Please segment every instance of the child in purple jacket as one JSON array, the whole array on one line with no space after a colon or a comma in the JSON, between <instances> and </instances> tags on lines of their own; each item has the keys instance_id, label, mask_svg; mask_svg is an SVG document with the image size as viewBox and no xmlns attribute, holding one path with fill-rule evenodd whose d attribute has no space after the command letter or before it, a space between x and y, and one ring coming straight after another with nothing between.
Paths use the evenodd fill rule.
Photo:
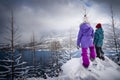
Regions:
<instances>
[{"instance_id":1,"label":"child in purple jacket","mask_svg":"<svg viewBox=\"0 0 120 80\"><path fill-rule=\"evenodd\" d=\"M81 46L82 50L82 55L83 65L86 69L89 65L91 63L89 61L88 52L87 52L89 47L90 51L90 59L93 60L95 59L96 55L94 48L93 42L94 32L93 28L91 27L89 23L85 22L80 25L80 29L78 34L77 43L77 48L79 49Z\"/></svg>"}]
</instances>

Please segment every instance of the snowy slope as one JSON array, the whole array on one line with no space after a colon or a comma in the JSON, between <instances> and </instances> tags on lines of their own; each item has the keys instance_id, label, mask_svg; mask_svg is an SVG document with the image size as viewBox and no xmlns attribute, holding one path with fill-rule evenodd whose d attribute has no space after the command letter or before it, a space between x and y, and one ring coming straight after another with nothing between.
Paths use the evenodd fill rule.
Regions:
<instances>
[{"instance_id":1,"label":"snowy slope","mask_svg":"<svg viewBox=\"0 0 120 80\"><path fill-rule=\"evenodd\" d=\"M105 61L99 60L101 59L96 58L96 60L90 63L90 65L88 69L85 69L82 65L81 66L82 62L81 58L73 58L66 63L62 66L63 72L60 76L55 78L56 77L52 78L48 77L47 80L120 80L120 67L108 58L106 57L105 56L106 60ZM30 78L27 80L43 80L45 79L39 78ZM98 65L95 65L96 64Z\"/></svg>"},{"instance_id":2,"label":"snowy slope","mask_svg":"<svg viewBox=\"0 0 120 80\"><path fill-rule=\"evenodd\" d=\"M69 80L120 80L120 67L113 62L108 58L106 56L106 60L104 61L103 61L97 58L96 59L93 63L92 61L88 69L85 69L82 65L81 66L82 62L81 58L73 58L73 59L69 61L65 64L62 66L64 76L65 74L68 79ZM97 64L97 65L94 64L98 63Z\"/></svg>"}]
</instances>

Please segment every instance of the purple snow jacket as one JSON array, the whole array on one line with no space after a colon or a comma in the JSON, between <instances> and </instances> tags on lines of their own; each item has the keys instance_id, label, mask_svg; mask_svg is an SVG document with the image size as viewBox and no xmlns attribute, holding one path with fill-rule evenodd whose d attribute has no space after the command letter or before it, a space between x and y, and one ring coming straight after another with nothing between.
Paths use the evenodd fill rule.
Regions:
<instances>
[{"instance_id":1,"label":"purple snow jacket","mask_svg":"<svg viewBox=\"0 0 120 80\"><path fill-rule=\"evenodd\" d=\"M91 27L89 23L83 23L80 25L80 29L78 35L77 42L77 46L80 46L80 44L82 48L87 48L93 45L93 41L94 31L92 27Z\"/></svg>"}]
</instances>

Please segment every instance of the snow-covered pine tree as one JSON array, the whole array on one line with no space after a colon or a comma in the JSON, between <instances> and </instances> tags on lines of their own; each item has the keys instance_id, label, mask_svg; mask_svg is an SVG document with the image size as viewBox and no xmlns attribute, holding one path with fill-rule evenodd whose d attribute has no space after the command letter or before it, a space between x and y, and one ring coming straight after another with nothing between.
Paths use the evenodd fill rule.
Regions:
<instances>
[{"instance_id":1,"label":"snow-covered pine tree","mask_svg":"<svg viewBox=\"0 0 120 80\"><path fill-rule=\"evenodd\" d=\"M18 33L18 28L15 27L14 17L12 8L11 11L11 20L10 18L11 21L10 26L11 27L7 28L9 32L8 33L6 39L5 37L6 40L10 45L7 50L5 50L6 57L5 55L4 58L5 59L0 60L0 64L1 62L0 67L4 70L0 71L0 78L7 78L13 80L16 78L23 77L24 75L25 74L26 74L27 67L22 68L24 67L21 66L27 63L25 62L21 62L21 59L22 55L20 53L16 54L15 55L17 48L16 50L16 45L19 43L16 43L16 42L20 36Z\"/></svg>"},{"instance_id":2,"label":"snow-covered pine tree","mask_svg":"<svg viewBox=\"0 0 120 80\"><path fill-rule=\"evenodd\" d=\"M109 48L114 51L115 51L115 55L117 56L114 56L113 60L118 63L120 59L120 44L119 46L120 42L119 43L120 38L119 40L120 35L119 30L120 30L117 26L115 19L114 10L113 12L113 7L111 6L110 10L111 8L111 25L108 25L109 27L107 31L106 30L107 33L105 37L106 37L107 41L105 43L107 44L105 45L108 49ZM110 34L111 34L111 35L110 36Z\"/></svg>"},{"instance_id":3,"label":"snow-covered pine tree","mask_svg":"<svg viewBox=\"0 0 120 80\"><path fill-rule=\"evenodd\" d=\"M51 56L52 54L51 58L52 60L51 64L52 62L51 68L51 72L52 76L57 76L55 77L59 76L59 74L61 70L61 66L59 62L60 61L60 57L61 53L59 52L62 47L60 43L61 42L54 40L56 41L52 41L50 45L50 49L52 53Z\"/></svg>"},{"instance_id":4,"label":"snow-covered pine tree","mask_svg":"<svg viewBox=\"0 0 120 80\"><path fill-rule=\"evenodd\" d=\"M31 65L29 70L28 74L29 72L29 77L36 77L37 76L36 69L36 55L35 57L36 51L36 46L35 48L37 41L36 43L34 32L32 34L31 41L29 45L30 48L33 56L32 59L32 67Z\"/></svg>"},{"instance_id":5,"label":"snow-covered pine tree","mask_svg":"<svg viewBox=\"0 0 120 80\"><path fill-rule=\"evenodd\" d=\"M111 21L112 25L111 24L112 28L113 34L114 43L116 51L117 54L118 52L117 39L116 35L115 26L115 21L114 16L115 18L113 11L113 7L111 5L111 17L112 23Z\"/></svg>"}]
</instances>

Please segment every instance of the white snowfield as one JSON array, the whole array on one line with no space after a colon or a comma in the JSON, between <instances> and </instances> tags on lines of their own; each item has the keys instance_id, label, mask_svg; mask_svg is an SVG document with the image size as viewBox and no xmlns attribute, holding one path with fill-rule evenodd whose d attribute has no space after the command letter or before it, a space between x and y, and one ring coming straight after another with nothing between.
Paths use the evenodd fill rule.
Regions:
<instances>
[{"instance_id":1,"label":"white snowfield","mask_svg":"<svg viewBox=\"0 0 120 80\"><path fill-rule=\"evenodd\" d=\"M65 74L67 79L68 78L67 80L120 80L120 67L115 63L109 59L110 58L105 57L105 61L102 60L98 58L96 58L96 60L90 63L90 65L88 69L85 69L82 65L82 58L74 58L66 63L66 64L62 66L64 76Z\"/></svg>"},{"instance_id":2,"label":"white snowfield","mask_svg":"<svg viewBox=\"0 0 120 80\"><path fill-rule=\"evenodd\" d=\"M100 60L102 59L96 58L95 61L91 62L89 67L90 68L86 69L82 66L82 58L73 58L66 63L62 66L63 73L58 77L56 78L52 78L48 77L47 79L37 78L30 78L27 80L120 80L120 68L117 64L112 61L107 57L105 57L105 61Z\"/></svg>"}]
</instances>

